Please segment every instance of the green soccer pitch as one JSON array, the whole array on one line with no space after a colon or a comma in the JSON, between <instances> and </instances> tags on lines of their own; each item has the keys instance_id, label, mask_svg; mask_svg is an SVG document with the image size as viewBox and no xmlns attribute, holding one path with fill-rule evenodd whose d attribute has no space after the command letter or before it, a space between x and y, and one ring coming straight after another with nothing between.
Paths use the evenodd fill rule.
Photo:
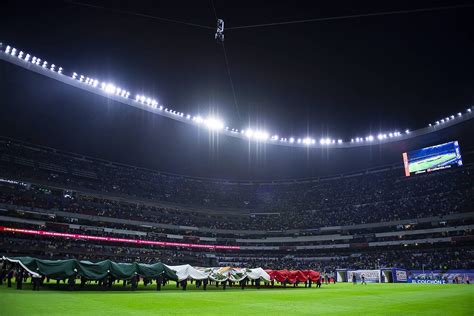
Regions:
<instances>
[{"instance_id":1,"label":"green soccer pitch","mask_svg":"<svg viewBox=\"0 0 474 316\"><path fill-rule=\"evenodd\" d=\"M450 160L456 157L456 153L448 153L450 154L446 154L430 158L427 158L423 160L414 163L410 163L409 167L410 173L435 167L438 165Z\"/></svg>"},{"instance_id":2,"label":"green soccer pitch","mask_svg":"<svg viewBox=\"0 0 474 316\"><path fill-rule=\"evenodd\" d=\"M22 290L0 286L0 315L115 315L271 315L444 315L474 315L474 285L380 284L356 285L339 283L324 285L320 289L312 288L263 288L259 290L251 288L228 288L224 291L211 286L206 291L196 289L191 284L186 292L178 289L172 284L167 285L159 292L155 290L155 286L141 287L134 292L116 285L112 290L106 291L97 290L97 286L92 285L83 290L68 291L64 289L56 289L56 285L51 285L37 292L31 290L30 284L26 284Z\"/></svg>"}]
</instances>

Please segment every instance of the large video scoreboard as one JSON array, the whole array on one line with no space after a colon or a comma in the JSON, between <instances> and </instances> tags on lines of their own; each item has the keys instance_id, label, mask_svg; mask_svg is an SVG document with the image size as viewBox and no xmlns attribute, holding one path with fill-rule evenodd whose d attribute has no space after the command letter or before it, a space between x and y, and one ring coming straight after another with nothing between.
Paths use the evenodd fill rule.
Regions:
<instances>
[{"instance_id":1,"label":"large video scoreboard","mask_svg":"<svg viewBox=\"0 0 474 316\"><path fill-rule=\"evenodd\" d=\"M450 142L428 147L413 151L403 153L403 158L405 170L405 175L408 176L415 174L430 172L442 169L450 168L453 166L462 166L462 159L458 141L452 141Z\"/></svg>"}]
</instances>

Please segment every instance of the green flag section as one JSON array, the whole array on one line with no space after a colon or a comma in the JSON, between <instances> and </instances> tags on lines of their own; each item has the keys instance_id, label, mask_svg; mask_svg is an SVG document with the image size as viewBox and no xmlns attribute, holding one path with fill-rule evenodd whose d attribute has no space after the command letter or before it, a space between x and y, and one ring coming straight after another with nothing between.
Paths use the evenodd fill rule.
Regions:
<instances>
[{"instance_id":1,"label":"green flag section","mask_svg":"<svg viewBox=\"0 0 474 316\"><path fill-rule=\"evenodd\" d=\"M75 259L61 260L45 260L28 257L4 257L3 259L11 262L20 264L22 267L35 277L39 277L44 276L53 279L65 279L74 276L78 276L83 277L89 280L101 280L110 275L117 279L129 279L135 275L146 278L155 278L162 276L171 280L179 280L175 272L162 263L147 264L137 263L118 263L108 260L93 263L89 261L80 261Z\"/></svg>"}]
</instances>

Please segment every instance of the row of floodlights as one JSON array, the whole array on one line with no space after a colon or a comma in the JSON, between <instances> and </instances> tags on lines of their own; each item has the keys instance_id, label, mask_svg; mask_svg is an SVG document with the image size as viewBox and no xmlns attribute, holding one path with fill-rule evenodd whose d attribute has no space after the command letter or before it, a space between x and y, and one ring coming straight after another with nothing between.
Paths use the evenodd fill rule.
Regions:
<instances>
[{"instance_id":1,"label":"row of floodlights","mask_svg":"<svg viewBox=\"0 0 474 316\"><path fill-rule=\"evenodd\" d=\"M15 56L27 62L30 62L35 65L39 66L43 68L48 68L52 71L57 71L61 75L63 71L63 67L57 67L54 63L49 66L47 61L44 61L39 58L35 56L33 56L27 53L26 54L22 51L17 51L17 49L8 45L7 45L5 49L5 53L11 55L11 56Z\"/></svg>"},{"instance_id":2,"label":"row of floodlights","mask_svg":"<svg viewBox=\"0 0 474 316\"><path fill-rule=\"evenodd\" d=\"M165 107L161 105L154 99L143 95L137 94L135 98L136 102L140 103L156 110L160 110L172 115L184 118L198 125L204 126L211 130L223 130L225 125L222 120L213 117L205 118L188 114L185 116L183 112L179 112ZM225 130L233 134L239 134L253 140L264 142L268 141L285 143L306 145L308 146L316 144L316 140L308 137L304 138L296 138L292 137L288 138L275 135L270 136L268 132L260 130L254 130L250 128L241 130L225 127ZM71 78L78 81L95 88L100 87L107 94L114 95L128 99L130 95L130 92L113 84L104 82L99 82L99 80L81 75L73 72ZM48 62L44 61L37 57L26 54L22 51L17 51L16 48L6 45L5 53L46 69L48 68L52 71L57 71L58 74L62 74L63 68L52 64L48 67ZM396 131L394 132L379 134L375 137L372 134L365 137L360 137L352 138L350 142L355 143L372 142L376 140L382 141L402 136L402 133ZM331 145L344 143L342 139L320 138L319 145ZM440 125L455 119L456 116L452 115L437 121L433 124L429 123L429 127ZM462 117L462 113L458 112L457 117ZM471 108L468 108L466 112L471 113ZM407 129L404 134L408 134L411 132Z\"/></svg>"},{"instance_id":3,"label":"row of floodlights","mask_svg":"<svg viewBox=\"0 0 474 316\"><path fill-rule=\"evenodd\" d=\"M464 115L460 112L459 111L455 117L455 115L451 115L436 121L436 122L428 124L429 127L437 126L448 122L457 118L460 118ZM472 113L472 111L471 107L466 110L467 114Z\"/></svg>"}]
</instances>

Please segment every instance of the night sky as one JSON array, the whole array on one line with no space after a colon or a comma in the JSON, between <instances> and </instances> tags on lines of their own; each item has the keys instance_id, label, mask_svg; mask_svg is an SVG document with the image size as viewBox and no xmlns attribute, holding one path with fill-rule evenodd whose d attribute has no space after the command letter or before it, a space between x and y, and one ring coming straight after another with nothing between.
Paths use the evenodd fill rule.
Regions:
<instances>
[{"instance_id":1,"label":"night sky","mask_svg":"<svg viewBox=\"0 0 474 316\"><path fill-rule=\"evenodd\" d=\"M163 104L186 113L220 116L230 127L266 129L269 133L297 137L329 137L346 139L389 131L421 128L442 117L462 111L474 103L474 8L417 13L233 30L225 31L225 45L238 106L234 101L222 46L214 40L214 30L166 22L77 5L66 1L47 1L31 5L27 2L7 1L0 5L0 40L61 66L68 72L73 71L114 83L133 92L154 96ZM182 174L223 178L260 179L306 177L341 172L401 161L401 151L434 144L439 141L460 139L462 148L472 148L473 123L469 122L445 132L404 143L355 149L300 149L250 144L241 140L212 136L208 132L99 97L0 61L0 135L110 160ZM408 3L397 1L333 1L329 2L249 1L214 0L217 16L225 20L226 27L364 13L474 3L470 1L419 1ZM209 0L182 1L85 1L84 2L114 9L126 10L214 27L216 18Z\"/></svg>"}]
</instances>

